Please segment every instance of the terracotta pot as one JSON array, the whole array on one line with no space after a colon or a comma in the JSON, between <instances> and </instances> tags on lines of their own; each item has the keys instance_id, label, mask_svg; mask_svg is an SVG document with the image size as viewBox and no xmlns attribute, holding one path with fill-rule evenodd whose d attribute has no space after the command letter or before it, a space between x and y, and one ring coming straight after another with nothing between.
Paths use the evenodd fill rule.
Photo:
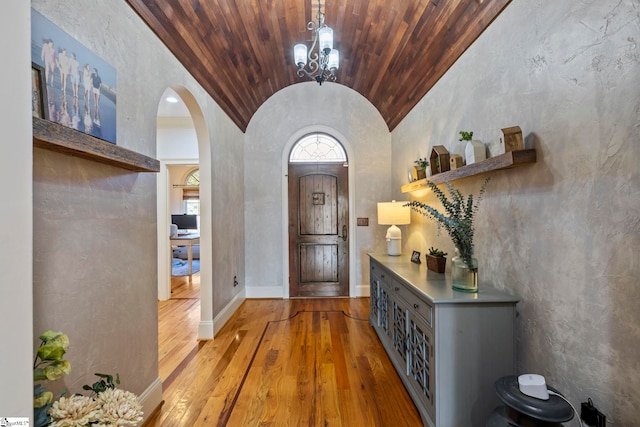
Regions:
<instances>
[{"instance_id":1,"label":"terracotta pot","mask_svg":"<svg viewBox=\"0 0 640 427\"><path fill-rule=\"evenodd\" d=\"M427 254L426 253L427 268L432 271L439 273L444 273L446 264L446 257L437 257Z\"/></svg>"}]
</instances>

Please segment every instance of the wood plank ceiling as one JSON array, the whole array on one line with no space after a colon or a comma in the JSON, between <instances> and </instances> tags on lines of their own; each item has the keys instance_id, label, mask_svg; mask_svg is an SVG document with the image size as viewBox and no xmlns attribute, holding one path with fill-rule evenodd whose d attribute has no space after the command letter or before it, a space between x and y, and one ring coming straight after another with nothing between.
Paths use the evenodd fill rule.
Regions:
<instances>
[{"instance_id":1,"label":"wood plank ceiling","mask_svg":"<svg viewBox=\"0 0 640 427\"><path fill-rule=\"evenodd\" d=\"M318 0L283 0L126 0L244 133L253 114L268 98L282 88L306 80L298 77L293 60L293 45L306 41L310 48L313 33L305 28L308 21L316 20ZM337 82L355 90L369 100L380 112L390 130L394 129L416 104L508 4L509 0L322 0L326 24L334 29L334 47L340 51L340 68L337 73Z\"/></svg>"}]
</instances>

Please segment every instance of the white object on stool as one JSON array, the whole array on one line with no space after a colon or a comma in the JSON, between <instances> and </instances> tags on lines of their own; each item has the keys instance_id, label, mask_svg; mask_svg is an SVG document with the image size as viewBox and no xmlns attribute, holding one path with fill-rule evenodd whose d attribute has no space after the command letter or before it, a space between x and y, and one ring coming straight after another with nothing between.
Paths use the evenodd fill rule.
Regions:
<instances>
[{"instance_id":1,"label":"white object on stool","mask_svg":"<svg viewBox=\"0 0 640 427\"><path fill-rule=\"evenodd\" d=\"M523 374L518 377L518 382L520 391L524 394L529 396L543 400L549 400L549 394L547 388L545 379L542 375L534 374Z\"/></svg>"}]
</instances>

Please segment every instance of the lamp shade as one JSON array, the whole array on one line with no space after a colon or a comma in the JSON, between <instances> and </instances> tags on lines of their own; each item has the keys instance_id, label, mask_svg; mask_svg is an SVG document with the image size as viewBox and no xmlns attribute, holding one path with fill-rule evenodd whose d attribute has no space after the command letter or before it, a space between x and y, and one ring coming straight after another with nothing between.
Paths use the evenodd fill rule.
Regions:
<instances>
[{"instance_id":1,"label":"lamp shade","mask_svg":"<svg viewBox=\"0 0 640 427\"><path fill-rule=\"evenodd\" d=\"M329 26L324 26L318 29L318 34L319 48L327 54L333 49L333 31Z\"/></svg>"},{"instance_id":2,"label":"lamp shade","mask_svg":"<svg viewBox=\"0 0 640 427\"><path fill-rule=\"evenodd\" d=\"M307 61L307 46L304 44L296 44L294 47L294 58L295 64L299 66L302 64L302 66L306 65Z\"/></svg>"},{"instance_id":3,"label":"lamp shade","mask_svg":"<svg viewBox=\"0 0 640 427\"><path fill-rule=\"evenodd\" d=\"M410 224L410 208L405 206L406 202L399 202L393 201L391 202L381 202L377 203L378 221L378 225L403 225Z\"/></svg>"},{"instance_id":4,"label":"lamp shade","mask_svg":"<svg viewBox=\"0 0 640 427\"><path fill-rule=\"evenodd\" d=\"M327 67L331 70L332 69L336 69L336 71L339 67L339 51L335 49L332 49L329 54L328 59L328 63Z\"/></svg>"}]
</instances>

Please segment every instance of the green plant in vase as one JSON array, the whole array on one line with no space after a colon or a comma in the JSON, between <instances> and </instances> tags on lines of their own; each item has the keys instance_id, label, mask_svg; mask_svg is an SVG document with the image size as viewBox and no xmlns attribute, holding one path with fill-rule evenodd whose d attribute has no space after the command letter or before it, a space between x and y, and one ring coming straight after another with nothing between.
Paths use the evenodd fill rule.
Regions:
<instances>
[{"instance_id":1,"label":"green plant in vase","mask_svg":"<svg viewBox=\"0 0 640 427\"><path fill-rule=\"evenodd\" d=\"M474 256L474 217L478 210L480 202L485 192L489 179L486 178L477 197L472 194L465 196L449 182L444 183L448 190L448 195L432 182L427 180L427 184L441 203L444 210L443 212L427 204L416 200L409 202L406 206L432 220L436 221L439 229L444 228L452 239L458 255L452 259L452 275L454 288L470 292L477 292L477 260Z\"/></svg>"}]
</instances>

